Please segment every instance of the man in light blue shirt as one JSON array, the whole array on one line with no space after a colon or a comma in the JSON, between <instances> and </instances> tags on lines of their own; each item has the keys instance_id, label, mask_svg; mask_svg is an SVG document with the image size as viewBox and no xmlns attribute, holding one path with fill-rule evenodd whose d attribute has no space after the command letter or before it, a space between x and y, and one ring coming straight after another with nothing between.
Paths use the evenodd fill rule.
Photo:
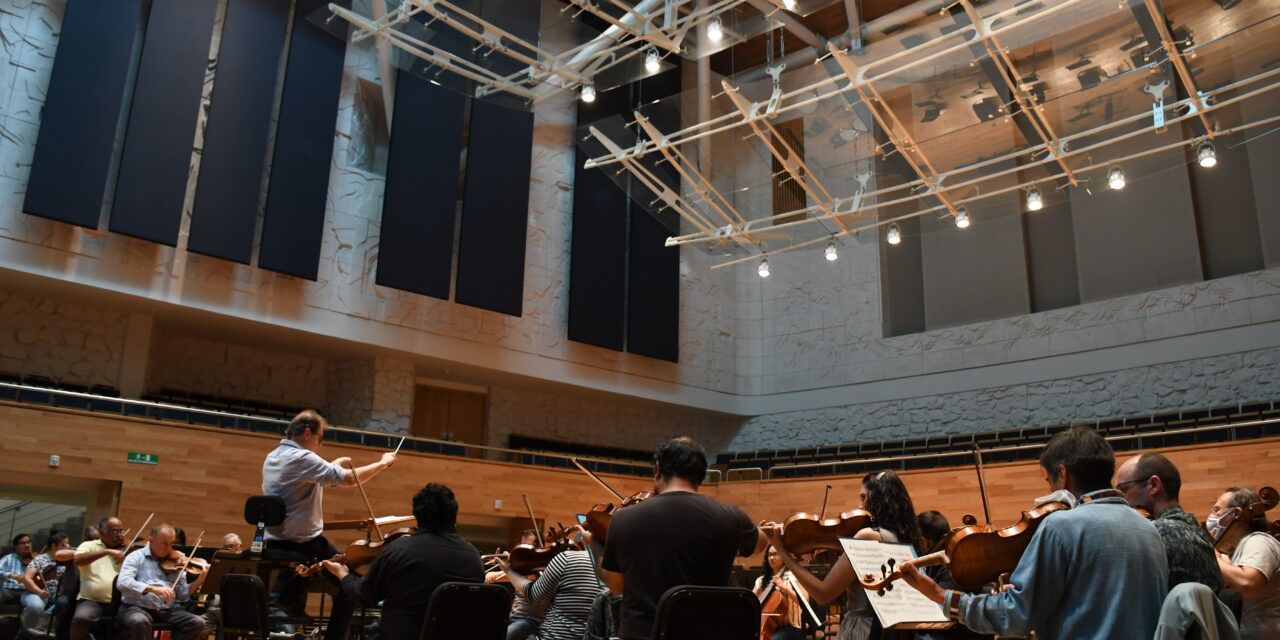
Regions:
<instances>
[{"instance_id":1,"label":"man in light blue shirt","mask_svg":"<svg viewBox=\"0 0 1280 640\"><path fill-rule=\"evenodd\" d=\"M1065 489L1078 500L1077 506L1045 516L1008 581L1012 587L995 595L969 594L943 589L908 562L902 566L903 579L943 607L949 616L979 633L1024 637L1032 630L1040 640L1106 640L1116 638L1153 638L1165 594L1168 572L1164 547L1154 525L1129 506L1121 493L1109 486L1115 467L1114 453L1107 442L1091 428L1080 426L1055 435L1046 446L1039 459L1051 491Z\"/></svg>"},{"instance_id":2,"label":"man in light blue shirt","mask_svg":"<svg viewBox=\"0 0 1280 640\"><path fill-rule=\"evenodd\" d=\"M322 444L328 422L315 410L304 410L292 419L278 447L266 456L263 466L262 493L281 498L285 504L285 518L281 525L266 528L266 548L301 553L313 561L326 560L338 554L339 550L323 536L323 492L326 487L354 487L357 481L366 482L396 462L395 452L385 452L379 461L351 470L351 458L342 457L329 462L315 453ZM273 605L286 607L296 616L304 613L307 582L290 572L280 576L273 585L270 598ZM353 605L344 592L338 588L326 631L325 640L340 640L345 637Z\"/></svg>"},{"instance_id":3,"label":"man in light blue shirt","mask_svg":"<svg viewBox=\"0 0 1280 640\"><path fill-rule=\"evenodd\" d=\"M152 528L148 545L128 555L123 562L117 581L123 607L119 616L121 628L129 640L153 640L153 622L168 623L174 627L173 640L196 640L204 636L205 624L203 619L174 604L187 599L189 594L199 589L208 573L203 571L195 582L189 585L185 572L166 572L160 562L169 555L174 545L175 531L171 525L162 523Z\"/></svg>"}]
</instances>

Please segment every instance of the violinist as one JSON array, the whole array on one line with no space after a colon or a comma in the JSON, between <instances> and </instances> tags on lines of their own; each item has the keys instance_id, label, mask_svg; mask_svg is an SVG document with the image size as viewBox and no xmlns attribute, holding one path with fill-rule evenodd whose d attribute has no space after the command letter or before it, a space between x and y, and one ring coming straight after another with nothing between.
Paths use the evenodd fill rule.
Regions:
<instances>
[{"instance_id":1,"label":"violinist","mask_svg":"<svg viewBox=\"0 0 1280 640\"><path fill-rule=\"evenodd\" d=\"M726 586L735 555L750 556L765 548L765 538L742 509L699 494L698 490L706 472L707 464L705 450L691 437L678 437L662 442L655 454L653 497L617 511L610 523L600 568L601 578L614 594L621 595L621 634L624 640L647 640L651 637L658 600L669 588L679 585Z\"/></svg>"},{"instance_id":2,"label":"violinist","mask_svg":"<svg viewBox=\"0 0 1280 640\"><path fill-rule=\"evenodd\" d=\"M545 606L532 604L525 596L522 590L516 590L513 598L507 632L506 640L524 640L532 636L537 632L545 614ZM533 529L526 529L521 532L521 538L518 544L527 545L536 545L538 538L537 532ZM507 580L507 574L506 570L498 569L486 575L486 583Z\"/></svg>"},{"instance_id":3,"label":"violinist","mask_svg":"<svg viewBox=\"0 0 1280 640\"><path fill-rule=\"evenodd\" d=\"M795 556L783 546L780 529L770 522L763 526L769 533L771 541L779 550L781 558L810 596L820 603L829 603L844 592L847 596L838 636L839 640L863 640L885 637L871 607L866 590L859 584L851 562L838 560L824 579L819 579L803 566ZM854 537L859 539L912 544L918 551L923 551L913 503L903 481L891 470L869 473L863 479L860 494L861 508L870 512L874 518L874 524L857 532Z\"/></svg>"},{"instance_id":4,"label":"violinist","mask_svg":"<svg viewBox=\"0 0 1280 640\"><path fill-rule=\"evenodd\" d=\"M125 528L122 521L114 517L106 517L98 525L100 539L83 541L76 550L73 563L80 569L80 588L69 632L69 640L84 640L112 599L112 584L125 557L123 548Z\"/></svg>"},{"instance_id":5,"label":"violinist","mask_svg":"<svg viewBox=\"0 0 1280 640\"><path fill-rule=\"evenodd\" d=\"M1163 542L1169 569L1168 588L1186 582L1197 582L1207 586L1216 593L1223 585L1212 542L1193 514L1188 513L1179 504L1179 494L1181 482L1179 470L1169 459L1158 453L1143 453L1128 459L1117 471L1115 487L1123 492L1130 506L1144 509L1153 516L1153 523Z\"/></svg>"},{"instance_id":6,"label":"violinist","mask_svg":"<svg viewBox=\"0 0 1280 640\"><path fill-rule=\"evenodd\" d=\"M24 610L22 616L23 626L42 635L48 635L48 623L55 607L66 608L67 602L56 603L55 599L59 593L59 584L67 569L65 559L61 563L55 558L61 551L64 555L70 552L69 536L64 532L52 529L46 544L46 552L36 556L26 570L23 581L28 593L24 594L22 599Z\"/></svg>"},{"instance_id":7,"label":"violinist","mask_svg":"<svg viewBox=\"0 0 1280 640\"><path fill-rule=\"evenodd\" d=\"M1251 519L1246 526L1238 528L1228 533L1218 520L1232 508L1244 508L1262 500L1257 492L1243 487L1232 487L1222 494L1214 505L1207 523L1210 535L1217 539L1227 535L1221 542L1217 559L1225 586L1241 593L1243 597L1243 607L1240 622L1240 635L1243 640L1280 638L1280 542L1268 534L1265 516L1261 514Z\"/></svg>"},{"instance_id":8,"label":"violinist","mask_svg":"<svg viewBox=\"0 0 1280 640\"><path fill-rule=\"evenodd\" d=\"M545 607L545 612L535 636L538 640L579 640L584 636L588 617L595 599L603 588L596 574L592 560L588 552L584 550L570 549L554 556L536 580L532 580L514 569L500 556L497 561L517 593L535 606ZM509 627L508 640L512 638Z\"/></svg>"},{"instance_id":9,"label":"violinist","mask_svg":"<svg viewBox=\"0 0 1280 640\"><path fill-rule=\"evenodd\" d=\"M951 524L944 515L934 509L918 514L917 518L922 538L922 549L929 551L942 542L951 530ZM963 626L958 625L950 629L922 631L917 633L916 640L977 640L991 637L978 634ZM924 573L945 589L963 590L951 574L947 566L942 563L924 568Z\"/></svg>"},{"instance_id":10,"label":"violinist","mask_svg":"<svg viewBox=\"0 0 1280 640\"><path fill-rule=\"evenodd\" d=\"M801 628L803 624L803 610L800 600L809 597L786 567L775 547L769 546L766 551L766 561L763 567L762 575L757 578L753 587L753 592L763 603L768 602L772 593L776 592L778 596L773 596L780 605L776 611L777 619L771 624L766 622L766 626L774 629L767 639L762 633L761 640L803 640L804 634Z\"/></svg>"},{"instance_id":11,"label":"violinist","mask_svg":"<svg viewBox=\"0 0 1280 640\"><path fill-rule=\"evenodd\" d=\"M34 557L32 549L32 540L30 535L21 532L12 539L12 545L13 551L0 559L0 578L4 578L0 588L0 604L5 604L17 602L21 599L24 593L22 578Z\"/></svg>"},{"instance_id":12,"label":"violinist","mask_svg":"<svg viewBox=\"0 0 1280 640\"><path fill-rule=\"evenodd\" d=\"M346 565L327 560L322 562L325 569L341 582L342 590L351 597L372 604L382 602L378 638L388 640L416 640L422 633L425 615L431 594L438 585L452 581L479 583L484 581L483 566L478 551L457 533L456 526L458 504L452 491L444 485L430 482L413 497L412 510L418 526L416 533L395 538L372 562L364 576L351 572Z\"/></svg>"},{"instance_id":13,"label":"violinist","mask_svg":"<svg viewBox=\"0 0 1280 640\"><path fill-rule=\"evenodd\" d=\"M285 502L285 519L281 525L265 528L266 548L299 552L311 558L329 558L338 554L338 549L323 536L323 491L325 487L355 487L357 479L366 482L395 463L396 454L387 451L379 461L352 470L344 468L351 460L344 457L328 462L315 453L321 447L328 422L315 410L303 410L292 419L278 447L266 456L263 466L263 494L280 497ZM297 617L305 614L307 582L293 574L286 573L275 581L269 599L273 606L284 608ZM345 637L354 606L340 588L334 599L325 636L326 640L341 640Z\"/></svg>"},{"instance_id":14,"label":"violinist","mask_svg":"<svg viewBox=\"0 0 1280 640\"><path fill-rule=\"evenodd\" d=\"M1065 489L1068 500L1078 506L1048 514L1037 529L1013 572L1007 589L993 595L963 593L941 588L910 562L900 564L903 579L943 608L949 617L978 632L1021 637L1034 630L1039 640L1072 639L1153 638L1165 595L1168 569L1160 538L1152 523L1129 506L1119 491L1110 487L1116 461L1110 445L1091 428L1079 426L1059 433L1048 442L1039 459L1046 482L1054 493Z\"/></svg>"},{"instance_id":15,"label":"violinist","mask_svg":"<svg viewBox=\"0 0 1280 640\"><path fill-rule=\"evenodd\" d=\"M174 528L165 522L151 527L149 544L124 559L117 581L123 607L118 615L119 626L130 640L153 640L153 623L158 622L173 625L172 640L195 640L204 636L205 624L203 619L177 605L202 586L208 572L201 572L195 582L188 584L187 573L180 565L173 570L166 568L165 561L180 563L185 559L173 549L176 539Z\"/></svg>"}]
</instances>

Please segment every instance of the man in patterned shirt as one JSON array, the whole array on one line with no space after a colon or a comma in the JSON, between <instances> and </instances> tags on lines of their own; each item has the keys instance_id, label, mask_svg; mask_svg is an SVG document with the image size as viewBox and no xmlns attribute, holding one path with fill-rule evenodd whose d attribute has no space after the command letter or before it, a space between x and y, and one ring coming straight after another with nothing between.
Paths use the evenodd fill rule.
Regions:
<instances>
[{"instance_id":1,"label":"man in patterned shirt","mask_svg":"<svg viewBox=\"0 0 1280 640\"><path fill-rule=\"evenodd\" d=\"M24 592L22 578L28 566L33 559L32 544L31 537L27 534L21 533L13 538L12 543L13 552L0 559L0 577L3 581L0 590L0 604L18 602Z\"/></svg>"},{"instance_id":2,"label":"man in patterned shirt","mask_svg":"<svg viewBox=\"0 0 1280 640\"><path fill-rule=\"evenodd\" d=\"M1122 491L1131 506L1145 509L1152 514L1154 524L1164 544L1169 567L1168 588L1184 582L1200 582L1216 592L1223 587L1223 578L1218 566L1211 541L1194 516L1182 509L1179 503L1180 473L1172 462L1159 453L1143 453L1128 459L1117 471L1115 487Z\"/></svg>"}]
</instances>

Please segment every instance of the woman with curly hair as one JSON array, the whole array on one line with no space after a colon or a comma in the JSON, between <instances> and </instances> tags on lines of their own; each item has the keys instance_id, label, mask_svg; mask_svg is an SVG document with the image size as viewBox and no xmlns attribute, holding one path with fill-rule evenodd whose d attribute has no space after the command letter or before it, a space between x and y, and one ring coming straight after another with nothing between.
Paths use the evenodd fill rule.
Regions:
<instances>
[{"instance_id":1,"label":"woman with curly hair","mask_svg":"<svg viewBox=\"0 0 1280 640\"><path fill-rule=\"evenodd\" d=\"M824 579L819 579L800 564L799 560L782 546L780 527L773 523L767 523L761 526L795 578L814 600L824 604L833 600L842 592L848 593L837 640L870 640L889 637L889 633L884 632L874 614L865 589L859 584L851 562L838 560ZM913 503L903 481L891 470L870 473L863 478L860 494L860 507L873 515L872 525L854 535L858 539L911 544L918 553L923 553L921 536Z\"/></svg>"}]
</instances>

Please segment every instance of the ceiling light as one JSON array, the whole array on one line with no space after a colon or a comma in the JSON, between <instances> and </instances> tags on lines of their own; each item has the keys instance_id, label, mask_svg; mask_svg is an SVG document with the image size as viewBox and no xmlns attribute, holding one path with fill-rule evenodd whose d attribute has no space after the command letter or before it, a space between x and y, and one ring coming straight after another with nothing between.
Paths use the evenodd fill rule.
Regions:
<instances>
[{"instance_id":1,"label":"ceiling light","mask_svg":"<svg viewBox=\"0 0 1280 640\"><path fill-rule=\"evenodd\" d=\"M581 100L585 103L590 103L594 102L596 98L596 94L593 83L586 83L581 90Z\"/></svg>"},{"instance_id":2,"label":"ceiling light","mask_svg":"<svg viewBox=\"0 0 1280 640\"><path fill-rule=\"evenodd\" d=\"M896 245L900 244L902 240L901 231L899 227L895 222L889 225L886 238L888 243L891 245Z\"/></svg>"},{"instance_id":3,"label":"ceiling light","mask_svg":"<svg viewBox=\"0 0 1280 640\"><path fill-rule=\"evenodd\" d=\"M826 247L824 254L825 259L830 262L834 262L838 260L838 254L836 245L834 241L831 241Z\"/></svg>"},{"instance_id":4,"label":"ceiling light","mask_svg":"<svg viewBox=\"0 0 1280 640\"><path fill-rule=\"evenodd\" d=\"M1207 168L1211 168L1217 164L1216 152L1212 142L1207 140L1199 145L1196 152L1198 164L1202 167Z\"/></svg>"},{"instance_id":5,"label":"ceiling light","mask_svg":"<svg viewBox=\"0 0 1280 640\"><path fill-rule=\"evenodd\" d=\"M1124 188L1126 184L1125 174L1121 167L1117 166L1113 166L1108 172L1107 180L1111 189L1116 190L1120 190Z\"/></svg>"},{"instance_id":6,"label":"ceiling light","mask_svg":"<svg viewBox=\"0 0 1280 640\"><path fill-rule=\"evenodd\" d=\"M707 30L707 36L711 42L719 42L723 37L723 29L721 19L718 16L710 21Z\"/></svg>"},{"instance_id":7,"label":"ceiling light","mask_svg":"<svg viewBox=\"0 0 1280 640\"><path fill-rule=\"evenodd\" d=\"M1026 205L1028 210L1033 211L1037 211L1042 209L1044 205L1042 195L1038 187L1033 186L1028 190L1026 198Z\"/></svg>"},{"instance_id":8,"label":"ceiling light","mask_svg":"<svg viewBox=\"0 0 1280 640\"><path fill-rule=\"evenodd\" d=\"M767 259L762 259L757 271L759 277L764 278L768 278L771 274L770 268Z\"/></svg>"},{"instance_id":9,"label":"ceiling light","mask_svg":"<svg viewBox=\"0 0 1280 640\"><path fill-rule=\"evenodd\" d=\"M790 11L795 11L798 5L798 0L783 0L783 4L786 9Z\"/></svg>"},{"instance_id":10,"label":"ceiling light","mask_svg":"<svg viewBox=\"0 0 1280 640\"><path fill-rule=\"evenodd\" d=\"M646 54L645 65L646 70L650 73L657 73L660 69L661 65L659 56L656 48L650 48Z\"/></svg>"},{"instance_id":11,"label":"ceiling light","mask_svg":"<svg viewBox=\"0 0 1280 640\"><path fill-rule=\"evenodd\" d=\"M962 205L956 209L956 214L954 218L954 223L957 228L964 229L969 227L971 223L969 213L966 207Z\"/></svg>"}]
</instances>

